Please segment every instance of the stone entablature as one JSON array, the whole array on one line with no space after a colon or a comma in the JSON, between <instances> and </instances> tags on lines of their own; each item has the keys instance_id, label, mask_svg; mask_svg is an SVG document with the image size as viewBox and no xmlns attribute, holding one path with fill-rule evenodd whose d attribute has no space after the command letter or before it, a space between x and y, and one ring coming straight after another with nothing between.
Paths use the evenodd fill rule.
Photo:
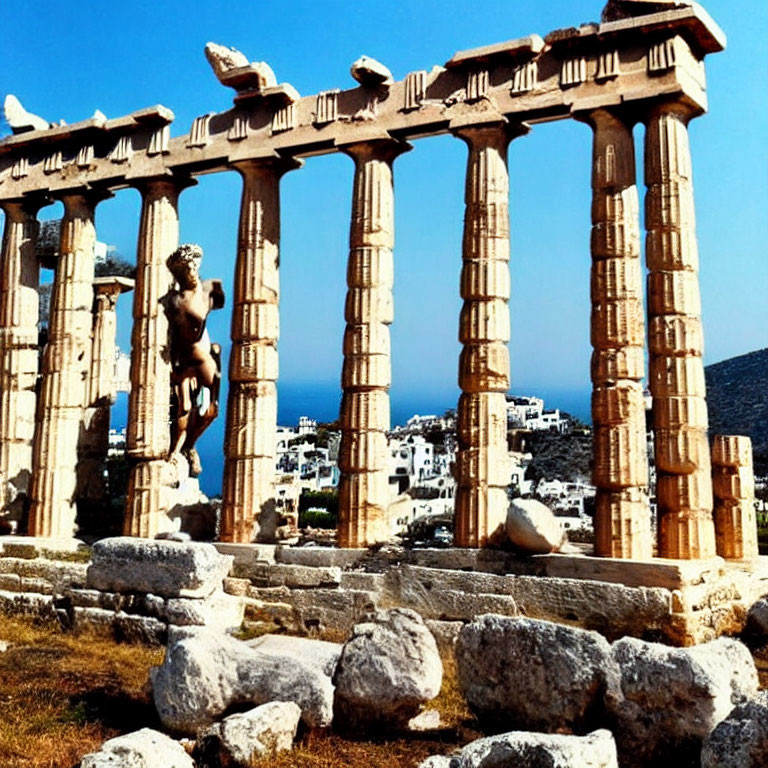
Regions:
<instances>
[{"instance_id":1,"label":"stone entablature","mask_svg":"<svg viewBox=\"0 0 768 768\"><path fill-rule=\"evenodd\" d=\"M162 106L146 108L112 120L99 115L79 123L24 133L0 141L0 200L10 200L43 190L50 195L85 184L115 189L131 186L141 179L177 173L193 175L229 169L232 163L272 155L307 157L340 151L342 145L366 136L373 124L378 132L405 140L450 132L452 122L494 111L514 122L534 123L567 118L580 111L631 103L642 109L644 102L662 97L685 100L703 111L707 103L701 58L724 48L724 35L702 7L692 6L622 20L553 31L543 39L537 35L457 53L442 67L408 74L402 81L302 97L288 84L237 92L232 110L199 116L184 136L168 137L174 113ZM330 109L326 102L332 96L336 108Z\"/></svg>"}]
</instances>

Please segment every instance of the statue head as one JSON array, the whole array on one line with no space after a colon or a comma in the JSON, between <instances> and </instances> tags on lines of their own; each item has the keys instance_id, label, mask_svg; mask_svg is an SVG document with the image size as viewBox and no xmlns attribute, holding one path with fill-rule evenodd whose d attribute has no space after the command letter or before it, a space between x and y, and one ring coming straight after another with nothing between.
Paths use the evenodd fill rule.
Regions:
<instances>
[{"instance_id":1,"label":"statue head","mask_svg":"<svg viewBox=\"0 0 768 768\"><path fill-rule=\"evenodd\" d=\"M193 277L197 276L202 259L203 253L201 247L195 244L186 243L179 246L168 258L166 263L168 268L179 283L186 284Z\"/></svg>"}]
</instances>

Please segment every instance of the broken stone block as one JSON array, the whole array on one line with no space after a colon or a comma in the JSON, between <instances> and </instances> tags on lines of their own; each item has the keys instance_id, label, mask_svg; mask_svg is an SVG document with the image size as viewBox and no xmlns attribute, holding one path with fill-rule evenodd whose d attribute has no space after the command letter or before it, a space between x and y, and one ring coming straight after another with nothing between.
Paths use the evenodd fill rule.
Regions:
<instances>
[{"instance_id":1,"label":"broken stone block","mask_svg":"<svg viewBox=\"0 0 768 768\"><path fill-rule=\"evenodd\" d=\"M374 613L369 621L356 625L342 651L333 680L336 687L334 709L337 725L344 730L363 730L369 726L388 729L405 727L410 719L419 713L422 705L438 695L442 682L443 667L434 638L416 612L406 609L394 609Z\"/></svg>"},{"instance_id":2,"label":"broken stone block","mask_svg":"<svg viewBox=\"0 0 768 768\"><path fill-rule=\"evenodd\" d=\"M82 758L81 768L155 768L161 764L164 768L194 768L194 762L181 745L164 734L148 728L143 729L106 741L98 752L87 754Z\"/></svg>"},{"instance_id":3,"label":"broken stone block","mask_svg":"<svg viewBox=\"0 0 768 768\"><path fill-rule=\"evenodd\" d=\"M506 730L510 728L548 732L562 730L586 732L603 724L602 703L604 692L618 681L618 671L608 643L599 633L532 619L488 614L477 618L462 629L456 647L459 685L470 707L484 727Z\"/></svg>"},{"instance_id":4,"label":"broken stone block","mask_svg":"<svg viewBox=\"0 0 768 768\"><path fill-rule=\"evenodd\" d=\"M701 754L701 768L757 768L768 765L768 691L761 691L755 698L734 708L724 721L719 723L704 741Z\"/></svg>"},{"instance_id":5,"label":"broken stone block","mask_svg":"<svg viewBox=\"0 0 768 768\"><path fill-rule=\"evenodd\" d=\"M87 572L87 586L102 591L151 593L165 597L205 597L221 587L223 579L228 575L232 562L232 557L220 555L212 545L204 543L186 543L125 537L114 537L96 542L93 548L93 558Z\"/></svg>"}]
</instances>

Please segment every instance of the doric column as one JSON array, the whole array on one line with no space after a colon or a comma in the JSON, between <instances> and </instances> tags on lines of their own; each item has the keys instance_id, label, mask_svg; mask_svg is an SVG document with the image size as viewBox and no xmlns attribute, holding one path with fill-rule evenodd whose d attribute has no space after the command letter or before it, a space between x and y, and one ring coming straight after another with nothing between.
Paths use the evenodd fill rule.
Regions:
<instances>
[{"instance_id":1,"label":"doric column","mask_svg":"<svg viewBox=\"0 0 768 768\"><path fill-rule=\"evenodd\" d=\"M384 138L348 145L342 149L355 161L355 168L345 310L346 327L343 345L344 359L342 377L341 427L338 541L339 547L364 547L389 538L387 511L389 503L387 433L390 427L389 388L391 379L389 326L393 319L393 261L394 227L393 162L398 155L410 149L410 144Z\"/></svg>"},{"instance_id":2,"label":"doric column","mask_svg":"<svg viewBox=\"0 0 768 768\"><path fill-rule=\"evenodd\" d=\"M702 335L692 175L687 123L691 116L684 105L672 102L654 105L646 121L645 169L647 190L646 205L648 288L650 386L653 397L653 410L660 556L686 559L707 558L715 555L715 538L712 511L713 506L705 383L702 355Z\"/></svg>"},{"instance_id":3,"label":"doric column","mask_svg":"<svg viewBox=\"0 0 768 768\"><path fill-rule=\"evenodd\" d=\"M103 502L108 494L104 474L108 452L111 407L115 400L116 312L117 300L120 294L133 288L134 283L132 279L116 276L95 278L93 286L94 294L91 362L88 379L85 410L79 446L78 479L77 499L81 501Z\"/></svg>"},{"instance_id":4,"label":"doric column","mask_svg":"<svg viewBox=\"0 0 768 768\"><path fill-rule=\"evenodd\" d=\"M124 535L152 537L163 528L163 517L167 510L168 456L170 449L170 399L171 395L168 321L161 301L172 288L173 278L166 265L167 257L178 247L178 197L181 190L194 182L185 178L163 177L144 181L138 188L143 197L137 252L136 284L134 293L131 365L131 382L127 434L127 453L131 466L124 524Z\"/></svg>"},{"instance_id":5,"label":"doric column","mask_svg":"<svg viewBox=\"0 0 768 768\"><path fill-rule=\"evenodd\" d=\"M714 519L716 538L717 554L725 559L751 560L758 557L757 523L754 502L755 486L752 459L751 438L744 436L727 436L717 435L714 439L712 449L712 472L714 499Z\"/></svg>"},{"instance_id":6,"label":"doric column","mask_svg":"<svg viewBox=\"0 0 768 768\"><path fill-rule=\"evenodd\" d=\"M42 202L4 202L5 222L0 259L0 518L8 516L17 524L23 515L31 477L36 404L36 384L38 369L38 297L39 265L35 250L38 227L36 215Z\"/></svg>"},{"instance_id":7,"label":"doric column","mask_svg":"<svg viewBox=\"0 0 768 768\"><path fill-rule=\"evenodd\" d=\"M648 490L648 466L643 389L645 332L643 315L639 217L632 124L608 110L599 109L585 117L593 130L591 269L592 412L594 441L593 481L596 487L595 552L599 556L646 559L653 555Z\"/></svg>"},{"instance_id":8,"label":"doric column","mask_svg":"<svg viewBox=\"0 0 768 768\"><path fill-rule=\"evenodd\" d=\"M522 127L496 122L491 124L460 128L454 131L468 146L465 198L465 215L462 252L461 295L464 301L460 316L459 339L463 346L460 358L458 379L461 392L457 412L456 494L454 524L454 545L462 547L482 547L492 533L505 521L508 507L507 490L511 477L507 446L506 394L509 388L509 355L510 321L508 303L510 292L509 259L509 234L507 148L511 139L526 132Z\"/></svg>"},{"instance_id":9,"label":"doric column","mask_svg":"<svg viewBox=\"0 0 768 768\"><path fill-rule=\"evenodd\" d=\"M280 230L279 181L284 172L300 166L296 161L271 158L234 164L243 179L231 330L232 345L230 357L223 491L220 537L222 541L245 543L258 539L274 539L277 520L275 505L275 486L279 313L279 250Z\"/></svg>"},{"instance_id":10,"label":"doric column","mask_svg":"<svg viewBox=\"0 0 768 768\"><path fill-rule=\"evenodd\" d=\"M76 508L75 504L78 446L90 364L91 344L95 238L94 215L95 206L105 195L93 193L72 193L62 196L65 211L61 224L60 245L50 306L49 339L43 355L41 388L35 436L29 533L34 536L71 537L76 531Z\"/></svg>"}]
</instances>

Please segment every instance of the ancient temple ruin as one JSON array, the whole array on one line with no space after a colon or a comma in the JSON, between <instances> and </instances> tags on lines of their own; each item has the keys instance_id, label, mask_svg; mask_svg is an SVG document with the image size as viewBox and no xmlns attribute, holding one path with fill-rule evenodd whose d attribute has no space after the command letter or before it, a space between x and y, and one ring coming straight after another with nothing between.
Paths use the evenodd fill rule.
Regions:
<instances>
[{"instance_id":1,"label":"ancient temple ruin","mask_svg":"<svg viewBox=\"0 0 768 768\"><path fill-rule=\"evenodd\" d=\"M0 204L5 212L0 275L0 516L17 516L20 500L29 505L29 535L73 536L79 471L103 460L104 438L83 439L85 423L103 423L110 399L99 370L115 340L109 304L126 283L94 281L94 211L99 202L130 186L142 193L133 310L131 381L127 443L131 472L124 525L126 535L152 537L167 529L173 490L186 470L171 460L169 326L161 303L174 284L165 262L178 245L178 198L205 173L238 171L243 181L233 295L221 541L269 540L275 529L274 488L279 316L280 178L318 155L341 152L353 159L354 173L343 351L338 545L357 549L386 539L387 475L393 264L393 171L396 159L418 139L449 133L467 144L467 163L461 289L457 479L455 545L481 548L506 516L508 472L505 397L510 385L508 146L540 123L573 118L593 129L591 319L595 484L597 488L596 555L645 561L653 556L642 382L647 348L653 409L659 524L658 556L678 559L751 558L758 554L753 509L748 501L750 451L745 438L723 437L715 441L715 514L703 365L697 254L688 122L707 110L704 57L724 49L724 35L701 7L683 2L610 1L598 23L457 52L443 65L417 71L396 82L384 65L363 56L351 67L356 87L301 97L289 83L278 83L269 67L214 45L206 50L218 79L234 91L234 106L223 113L206 113L172 137L173 113L160 105L109 120L101 114L71 125L45 127L38 123L0 142ZM37 213L56 199L65 205L51 309L50 337L38 372ZM640 225L633 126L645 125L647 312L643 309Z\"/></svg>"}]
</instances>

